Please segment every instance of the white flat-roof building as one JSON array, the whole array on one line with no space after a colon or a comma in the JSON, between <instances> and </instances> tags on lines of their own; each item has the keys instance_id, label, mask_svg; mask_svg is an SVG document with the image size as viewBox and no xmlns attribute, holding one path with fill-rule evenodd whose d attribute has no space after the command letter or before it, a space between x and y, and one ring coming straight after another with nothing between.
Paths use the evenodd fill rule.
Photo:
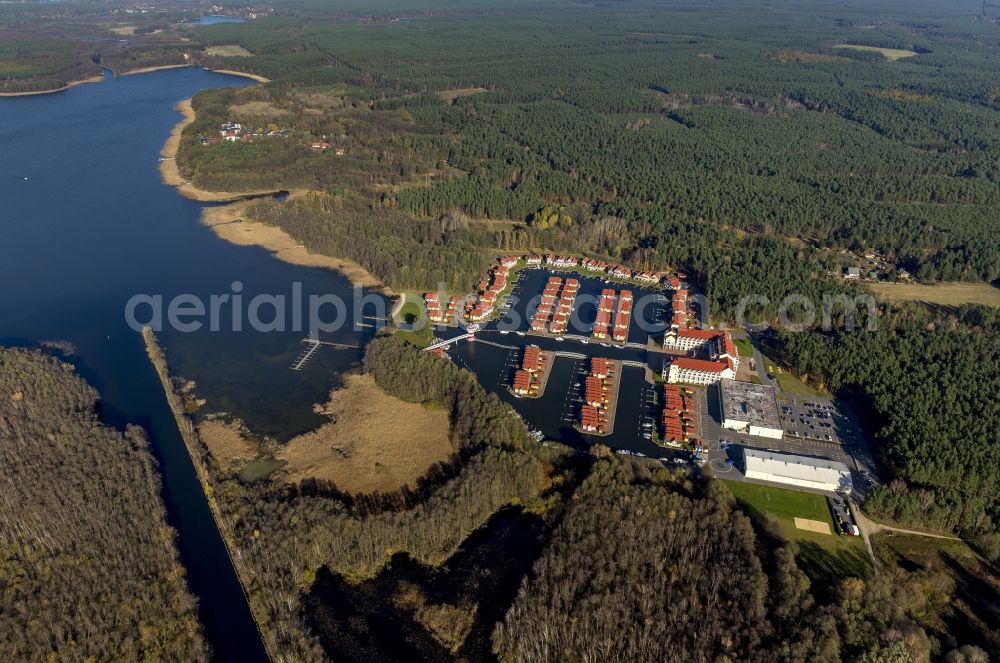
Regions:
<instances>
[{"instance_id":1,"label":"white flat-roof building","mask_svg":"<svg viewBox=\"0 0 1000 663\"><path fill-rule=\"evenodd\" d=\"M748 479L784 484L827 492L849 491L853 488L850 470L845 463L809 457L748 449L744 448L744 475Z\"/></svg>"},{"instance_id":2,"label":"white flat-roof building","mask_svg":"<svg viewBox=\"0 0 1000 663\"><path fill-rule=\"evenodd\" d=\"M731 380L725 380L718 383L722 414L722 427L755 436L774 439L783 439L784 432L781 422L776 397L776 390L771 386Z\"/></svg>"}]
</instances>

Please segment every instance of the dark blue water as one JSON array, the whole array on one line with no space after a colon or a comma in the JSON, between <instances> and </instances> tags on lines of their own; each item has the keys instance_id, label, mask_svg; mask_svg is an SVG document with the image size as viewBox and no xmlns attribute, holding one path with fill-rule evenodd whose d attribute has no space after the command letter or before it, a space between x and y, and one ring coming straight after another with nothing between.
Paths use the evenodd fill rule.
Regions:
<instances>
[{"instance_id":1,"label":"dark blue water","mask_svg":"<svg viewBox=\"0 0 1000 663\"><path fill-rule=\"evenodd\" d=\"M111 424L139 423L148 430L163 474L165 498L192 589L198 595L205 631L220 660L261 660L265 655L237 580L138 334L125 324L125 302L138 292L164 296L165 302L184 292L206 300L211 294L231 293L231 283L241 281L244 295L292 293L293 283L300 282L304 295L332 293L351 299L350 284L333 272L288 266L261 249L234 246L222 241L198 222L202 207L160 183L158 153L179 117L173 106L203 88L247 85L248 80L186 67L84 85L57 94L0 99L0 344L30 344L49 339L69 340L77 349L74 359L82 375L102 393L102 416ZM244 419L255 431L283 438L312 427L319 422L310 405L324 400L337 375L360 359L360 351L324 348L302 372L288 369L302 348L303 331L214 333L205 328L195 334L167 330L160 334L173 372L195 380L209 410L226 410ZM348 329L326 337L362 345L367 336Z\"/></svg>"}]
</instances>

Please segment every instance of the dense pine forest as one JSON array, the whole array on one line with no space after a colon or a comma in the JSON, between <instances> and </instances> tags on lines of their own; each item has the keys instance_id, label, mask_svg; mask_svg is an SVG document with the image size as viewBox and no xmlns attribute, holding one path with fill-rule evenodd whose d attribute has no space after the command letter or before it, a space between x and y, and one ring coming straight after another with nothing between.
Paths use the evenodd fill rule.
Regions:
<instances>
[{"instance_id":1,"label":"dense pine forest","mask_svg":"<svg viewBox=\"0 0 1000 663\"><path fill-rule=\"evenodd\" d=\"M965 306L955 315L936 317L921 307L913 306L892 312L893 319L882 321L876 333L782 334L783 343L792 364L800 373L821 376L833 390L855 395L869 409L868 420L873 423L881 462L897 481L878 489L866 504L873 515L913 526L963 532L979 540L990 557L1000 558L1000 450L997 433L1000 428L1000 379L995 370L1000 362L1000 319L996 308Z\"/></svg>"},{"instance_id":2,"label":"dense pine forest","mask_svg":"<svg viewBox=\"0 0 1000 663\"><path fill-rule=\"evenodd\" d=\"M828 600L818 604L795 560L796 545L771 538L766 525L756 531L719 481L699 487L631 462L599 460L575 494L572 503L493 637L500 661L582 660L795 661L925 661L934 647L918 621L922 578L898 575L895 589L888 578L847 578L826 593ZM969 646L971 652L985 660L983 650Z\"/></svg>"},{"instance_id":3,"label":"dense pine forest","mask_svg":"<svg viewBox=\"0 0 1000 663\"><path fill-rule=\"evenodd\" d=\"M183 23L200 15L200 9L182 0L166 0L151 11L140 12L126 3L82 0L62 3L0 3L0 94L22 94L53 90L101 75L106 68L118 74L146 67L202 63L208 66L218 66L218 60L207 53L193 53L190 35L186 36Z\"/></svg>"},{"instance_id":4,"label":"dense pine forest","mask_svg":"<svg viewBox=\"0 0 1000 663\"><path fill-rule=\"evenodd\" d=\"M4 542L0 576L3 598L0 602L0 658L7 661L166 660L208 660L194 601L188 589L160 495L160 478L142 429L131 428L123 434L100 423L94 410L98 394L73 373L73 368L43 354L25 350L0 349L0 498L0 538Z\"/></svg>"},{"instance_id":5,"label":"dense pine forest","mask_svg":"<svg viewBox=\"0 0 1000 663\"><path fill-rule=\"evenodd\" d=\"M522 221L547 202L575 203L628 223L617 257L643 257L698 268L694 257L668 240L688 224L704 225L702 245L738 253L740 244L726 241L736 232L802 238L824 247L881 250L923 278L994 280L1000 273L997 238L989 231L989 208L996 203L997 170L991 154L1000 136L995 118L997 75L988 64L997 48L995 23L975 20L979 6L885 3L872 9L830 8L803 1L749 11L740 3L703 8L681 3L620 2L575 9L541 3L459 11L433 7L407 22L346 20L315 23L306 12L244 26L213 26L199 32L208 43L238 43L254 55L233 60L276 81L260 98L292 113L278 121L347 148L341 159L332 153L292 156L278 141L250 150L211 148L217 155L208 163L197 150L188 150L187 169L197 182L236 184L331 187L325 181L360 159L383 166L367 170L379 204L399 206L417 220L459 210L474 218ZM913 55L892 61L874 52L840 48L843 44L903 49ZM399 186L401 182L421 183L433 171L432 185ZM358 189L350 176L338 184Z\"/></svg>"}]
</instances>

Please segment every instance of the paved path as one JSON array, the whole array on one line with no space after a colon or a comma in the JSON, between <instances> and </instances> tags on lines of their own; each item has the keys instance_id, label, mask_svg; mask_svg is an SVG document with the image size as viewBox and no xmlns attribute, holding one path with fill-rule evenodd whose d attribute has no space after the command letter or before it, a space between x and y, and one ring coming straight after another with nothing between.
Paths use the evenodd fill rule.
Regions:
<instances>
[{"instance_id":1,"label":"paved path","mask_svg":"<svg viewBox=\"0 0 1000 663\"><path fill-rule=\"evenodd\" d=\"M780 387L776 379L772 379L768 377L763 356L760 350L758 341L754 334L746 334L752 346L756 370L759 378L762 384L772 386L781 393Z\"/></svg>"}]
</instances>

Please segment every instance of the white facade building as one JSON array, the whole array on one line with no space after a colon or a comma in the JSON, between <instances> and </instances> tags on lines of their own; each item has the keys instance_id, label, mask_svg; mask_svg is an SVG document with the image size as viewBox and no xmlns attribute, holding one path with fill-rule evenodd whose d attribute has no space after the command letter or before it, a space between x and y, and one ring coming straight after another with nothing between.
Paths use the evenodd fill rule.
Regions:
<instances>
[{"instance_id":1,"label":"white facade building","mask_svg":"<svg viewBox=\"0 0 1000 663\"><path fill-rule=\"evenodd\" d=\"M715 361L731 361L734 372L739 365L740 357L730 334L725 331L702 330L696 329L671 329L665 334L663 348L669 351L689 353L704 348L706 349L711 359Z\"/></svg>"},{"instance_id":2,"label":"white facade building","mask_svg":"<svg viewBox=\"0 0 1000 663\"><path fill-rule=\"evenodd\" d=\"M717 383L721 380L733 380L735 376L735 368L731 362L722 362L685 358L678 358L671 361L666 373L667 381L672 384L681 383L687 384L708 385Z\"/></svg>"},{"instance_id":3,"label":"white facade building","mask_svg":"<svg viewBox=\"0 0 1000 663\"><path fill-rule=\"evenodd\" d=\"M744 448L744 475L749 479L778 483L827 492L849 491L853 488L850 470L846 464L824 459L754 450Z\"/></svg>"}]
</instances>

